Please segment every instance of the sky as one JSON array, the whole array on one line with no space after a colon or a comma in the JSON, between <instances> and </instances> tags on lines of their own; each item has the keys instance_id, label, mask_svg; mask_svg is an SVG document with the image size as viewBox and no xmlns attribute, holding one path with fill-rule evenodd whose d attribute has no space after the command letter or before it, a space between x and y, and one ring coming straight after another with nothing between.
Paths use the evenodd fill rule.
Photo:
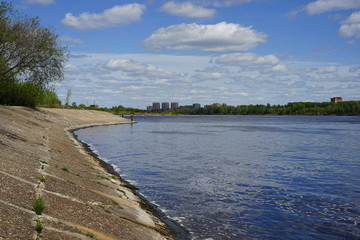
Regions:
<instances>
[{"instance_id":1,"label":"sky","mask_svg":"<svg viewBox=\"0 0 360 240\"><path fill-rule=\"evenodd\" d=\"M325 102L336 96L343 97L344 101L360 100L360 0L190 0L186 1L154 0L134 1L121 0L12 0L14 7L30 17L38 16L44 26L53 26L61 44L68 46L70 56L65 66L65 80L55 85L59 97L64 104L68 88L72 92L70 103L97 104L102 107L123 106L143 109L155 102L178 102L182 106L200 102L201 106L217 102L231 105L268 104L283 104L302 101Z\"/></svg>"}]
</instances>

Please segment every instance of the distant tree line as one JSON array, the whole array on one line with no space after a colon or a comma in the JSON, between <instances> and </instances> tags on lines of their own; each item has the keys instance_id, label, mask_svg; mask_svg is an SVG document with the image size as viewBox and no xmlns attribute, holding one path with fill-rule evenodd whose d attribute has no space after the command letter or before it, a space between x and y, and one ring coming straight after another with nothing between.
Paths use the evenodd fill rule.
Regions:
<instances>
[{"instance_id":1,"label":"distant tree line","mask_svg":"<svg viewBox=\"0 0 360 240\"><path fill-rule=\"evenodd\" d=\"M135 108L130 108L132 107L127 108L121 105L117 106L114 106L110 108L104 107L94 107L93 105L87 106L85 104L81 104L77 105L76 102L72 102L72 104L70 104L66 103L65 106L58 106L62 108L63 107L72 109L89 110L94 110L110 112L117 115L122 115L122 114L126 115L142 113L145 113L146 111Z\"/></svg>"},{"instance_id":2,"label":"distant tree line","mask_svg":"<svg viewBox=\"0 0 360 240\"><path fill-rule=\"evenodd\" d=\"M269 105L271 104L263 105L243 105L233 106L224 104L221 106L212 105L208 107L204 108L194 109L187 108L164 111L163 114L173 114L196 115L360 115L360 101L347 101L343 102L324 102L320 103L314 102L292 102L285 105Z\"/></svg>"},{"instance_id":3,"label":"distant tree line","mask_svg":"<svg viewBox=\"0 0 360 240\"><path fill-rule=\"evenodd\" d=\"M64 79L63 68L64 64L68 57L67 49L58 43L58 36L51 27L45 27L41 25L38 17L29 17L14 10L12 4L2 0L0 3L0 104L15 105L23 105L33 107L40 105L57 105L59 101L52 83L60 81Z\"/></svg>"},{"instance_id":4,"label":"distant tree line","mask_svg":"<svg viewBox=\"0 0 360 240\"><path fill-rule=\"evenodd\" d=\"M118 115L143 114L178 115L319 115L360 116L360 101L346 101L344 102L339 102L335 103L331 102L292 102L285 105L269 105L271 104L263 105L259 104L255 105L243 105L233 106L225 104L221 106L212 105L208 107L195 109L191 108L186 108L171 110L148 111L135 108L128 108L121 105L110 107L112 108L102 107L87 106L83 104L76 105L76 101L69 105L68 103L61 107L75 109L96 110L110 112Z\"/></svg>"}]
</instances>

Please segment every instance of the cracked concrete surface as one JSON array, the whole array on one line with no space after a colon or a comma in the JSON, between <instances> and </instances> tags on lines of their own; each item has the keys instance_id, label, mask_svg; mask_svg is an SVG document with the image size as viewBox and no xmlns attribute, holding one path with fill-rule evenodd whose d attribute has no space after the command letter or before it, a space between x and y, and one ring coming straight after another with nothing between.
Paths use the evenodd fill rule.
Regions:
<instances>
[{"instance_id":1,"label":"cracked concrete surface","mask_svg":"<svg viewBox=\"0 0 360 240\"><path fill-rule=\"evenodd\" d=\"M128 123L130 121L108 113L97 111L57 109L31 109L23 107L10 107L0 106L0 239L129 239L173 239L164 223L151 213L141 208L139 203L140 199L115 176L104 170L96 159L89 155L68 131L80 127L96 125ZM32 207L33 201L39 197L44 198L46 207L42 215L36 215ZM34 230L35 220L42 218L44 229L40 235ZM43 175L46 181L39 181Z\"/></svg>"}]
</instances>

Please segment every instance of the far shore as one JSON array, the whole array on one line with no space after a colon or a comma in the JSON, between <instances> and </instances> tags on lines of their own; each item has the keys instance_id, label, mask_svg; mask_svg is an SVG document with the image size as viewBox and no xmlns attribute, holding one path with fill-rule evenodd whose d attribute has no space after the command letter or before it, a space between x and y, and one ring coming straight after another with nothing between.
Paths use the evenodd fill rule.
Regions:
<instances>
[{"instance_id":1,"label":"far shore","mask_svg":"<svg viewBox=\"0 0 360 240\"><path fill-rule=\"evenodd\" d=\"M1 181L0 192L0 239L134 239L190 239L189 234L183 229L154 208L144 199L140 198L133 187L123 180L110 164L103 162L72 134L74 130L86 127L102 125L131 123L130 120L105 112L89 110L55 109L50 108L32 109L24 107L14 107L0 106L0 177ZM40 198L44 200L45 210L40 213L35 213L34 200ZM39 223L43 228L39 231Z\"/></svg>"}]
</instances>

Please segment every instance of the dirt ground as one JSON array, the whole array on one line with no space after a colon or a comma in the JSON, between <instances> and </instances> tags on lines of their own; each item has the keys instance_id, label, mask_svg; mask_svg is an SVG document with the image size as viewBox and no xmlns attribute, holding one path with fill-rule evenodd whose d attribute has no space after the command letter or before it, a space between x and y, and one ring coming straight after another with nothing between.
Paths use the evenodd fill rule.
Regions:
<instances>
[{"instance_id":1,"label":"dirt ground","mask_svg":"<svg viewBox=\"0 0 360 240\"><path fill-rule=\"evenodd\" d=\"M105 112L85 110L53 109L33 109L22 107L12 107L0 106L0 240L33 239L173 239L164 223L140 205L141 200L116 176L109 173L100 166L99 162L86 152L68 130L94 125L130 123L129 120ZM42 198L45 202L45 209L39 216L34 212L33 203L36 198ZM34 229L38 221L43 228L40 233Z\"/></svg>"}]
</instances>

